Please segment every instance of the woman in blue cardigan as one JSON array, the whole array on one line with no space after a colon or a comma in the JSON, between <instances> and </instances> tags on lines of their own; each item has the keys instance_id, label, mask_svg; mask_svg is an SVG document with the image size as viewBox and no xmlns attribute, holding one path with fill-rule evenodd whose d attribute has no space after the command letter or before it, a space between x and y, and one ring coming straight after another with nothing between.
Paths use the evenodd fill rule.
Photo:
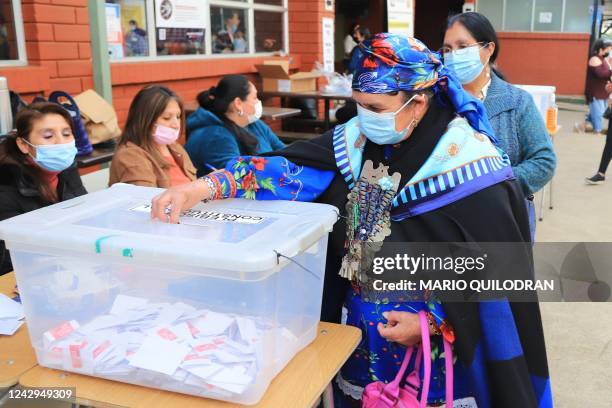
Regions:
<instances>
[{"instance_id":1,"label":"woman in blue cardigan","mask_svg":"<svg viewBox=\"0 0 612 408\"><path fill-rule=\"evenodd\" d=\"M531 96L527 92L505 82L493 66L500 51L496 33L490 22L484 15L474 12L469 12L450 17L446 32L442 51L444 62L463 84L464 89L484 102L490 122L499 141L499 145L509 156L513 171L519 182L527 201L532 237L532 241L535 234L535 209L532 195L542 188L552 179L556 164L556 158L551 141L543 120Z\"/></svg>"},{"instance_id":2,"label":"woman in blue cardigan","mask_svg":"<svg viewBox=\"0 0 612 408\"><path fill-rule=\"evenodd\" d=\"M254 85L245 77L241 75L229 75L221 79L219 83L208 90L200 93L197 97L200 107L187 118L187 129L190 134L185 147L197 171L198 178L206 174L214 168L223 168L228 160L241 155L255 155L282 149L286 147L265 123L260 119L262 112L262 105L257 96L257 91Z\"/></svg>"}]
</instances>

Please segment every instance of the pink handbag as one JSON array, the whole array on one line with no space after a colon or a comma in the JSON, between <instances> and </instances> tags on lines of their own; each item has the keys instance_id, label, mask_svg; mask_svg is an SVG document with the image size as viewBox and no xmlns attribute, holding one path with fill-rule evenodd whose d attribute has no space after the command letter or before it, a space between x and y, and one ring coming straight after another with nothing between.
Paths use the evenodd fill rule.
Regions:
<instances>
[{"instance_id":1,"label":"pink handbag","mask_svg":"<svg viewBox=\"0 0 612 408\"><path fill-rule=\"evenodd\" d=\"M422 337L421 345L408 348L401 366L394 380L387 384L379 381L368 384L365 388L362 397L362 408L426 408L431 376L431 353L429 327L425 312L420 310L419 314ZM446 408L453 408L453 359L451 347L447 340L443 339L446 365ZM400 387L402 381L413 352L417 348L416 362L414 370L406 377L404 386ZM420 403L417 398L420 386L419 371L422 358L424 362L424 378Z\"/></svg>"}]
</instances>

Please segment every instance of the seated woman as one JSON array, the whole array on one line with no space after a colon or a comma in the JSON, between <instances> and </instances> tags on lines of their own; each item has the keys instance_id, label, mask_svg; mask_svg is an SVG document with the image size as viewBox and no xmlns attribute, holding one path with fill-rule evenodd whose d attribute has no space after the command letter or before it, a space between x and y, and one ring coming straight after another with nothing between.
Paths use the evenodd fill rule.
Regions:
<instances>
[{"instance_id":1,"label":"seated woman","mask_svg":"<svg viewBox=\"0 0 612 408\"><path fill-rule=\"evenodd\" d=\"M67 111L57 104L44 102L34 104L20 111L16 119L16 132L9 134L0 145L0 221L62 201L87 194L80 177L75 162L76 150L71 117ZM0 275L13 270L9 254L5 248L4 242L0 240Z\"/></svg>"},{"instance_id":2,"label":"seated woman","mask_svg":"<svg viewBox=\"0 0 612 408\"><path fill-rule=\"evenodd\" d=\"M421 379L431 382L426 398L430 406L442 405L473 408L552 407L546 352L538 304L509 302L507 298L478 302L459 302L438 297L439 291L425 291L413 299L414 291L378 291L372 278L370 261L379 253L392 258L407 250L408 243L529 242L529 226L523 194L506 154L496 147L497 142L482 102L467 93L456 78L427 47L418 40L401 35L382 33L363 43L363 55L353 78L353 95L359 116L312 141L294 143L282 151L260 157L237 156L223 168L189 184L173 188L153 199L152 217L165 222L178 222L181 213L203 200L235 197L268 200L316 201L337 207L340 217L329 236L321 313L322 321L340 322L344 302L346 323L362 330L362 340L336 378L335 407L360 407L363 389L374 381L391 382L397 374L408 348L421 341L421 326L417 312L426 311L432 347L430 377ZM442 353L442 338L453 344L453 384L454 392L446 392L446 352ZM513 272L529 277L529 259L513 259ZM407 279L411 273L406 268L393 277ZM470 292L457 292L466 299Z\"/></svg>"},{"instance_id":3,"label":"seated woman","mask_svg":"<svg viewBox=\"0 0 612 408\"><path fill-rule=\"evenodd\" d=\"M124 130L111 164L109 185L117 183L126 183L142 186L166 188L194 181L196 170L184 148L177 141L182 129L183 106L179 97L172 91L166 87L154 85L143 88L135 97L130 107Z\"/></svg>"},{"instance_id":4,"label":"seated woman","mask_svg":"<svg viewBox=\"0 0 612 408\"><path fill-rule=\"evenodd\" d=\"M220 82L206 91L200 93L197 98L200 107L187 119L187 128L190 135L185 147L197 168L198 176L206 175L212 168L223 168L230 159L240 155L247 155L260 154L281 149L285 146L265 123L260 120L262 109L261 101L257 97L257 91L255 87L244 75L230 75L222 78Z\"/></svg>"}]
</instances>

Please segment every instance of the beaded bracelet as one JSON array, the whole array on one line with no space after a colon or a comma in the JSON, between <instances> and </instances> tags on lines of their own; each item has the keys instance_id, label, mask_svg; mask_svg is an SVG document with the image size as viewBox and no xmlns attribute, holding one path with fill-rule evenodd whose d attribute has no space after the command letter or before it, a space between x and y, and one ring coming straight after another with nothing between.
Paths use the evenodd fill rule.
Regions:
<instances>
[{"instance_id":1,"label":"beaded bracelet","mask_svg":"<svg viewBox=\"0 0 612 408\"><path fill-rule=\"evenodd\" d=\"M209 187L210 191L210 197L202 200L202 202L206 203L216 198L217 196L217 188L214 182L211 177L206 176L199 178L202 180L206 182Z\"/></svg>"}]
</instances>

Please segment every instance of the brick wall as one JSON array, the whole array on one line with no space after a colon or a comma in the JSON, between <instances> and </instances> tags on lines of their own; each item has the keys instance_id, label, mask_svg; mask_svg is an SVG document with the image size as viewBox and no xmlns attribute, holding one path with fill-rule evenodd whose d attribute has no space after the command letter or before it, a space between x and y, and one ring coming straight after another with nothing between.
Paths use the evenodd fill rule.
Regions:
<instances>
[{"instance_id":1,"label":"brick wall","mask_svg":"<svg viewBox=\"0 0 612 408\"><path fill-rule=\"evenodd\" d=\"M60 89L75 94L93 87L89 21L86 0L22 0L22 7L28 64L24 67L0 68L0 75L8 77L10 89L18 91L28 100L37 95ZM254 65L263 61L262 57L188 60L182 61L159 61L131 63L111 63L111 75L113 86L113 103L121 123L125 120L130 102L138 90L151 83L162 83L172 88L187 102L193 102L198 93L214 84L224 75L237 73L246 74L255 82L259 81ZM311 70L315 61L322 61L322 16L334 17L334 12L325 12L323 0L289 0L289 46L293 69Z\"/></svg>"},{"instance_id":2,"label":"brick wall","mask_svg":"<svg viewBox=\"0 0 612 408\"><path fill-rule=\"evenodd\" d=\"M517 84L542 85L551 85L557 87L557 94L574 95L582 95L584 90L588 57L589 34L557 33L531 33L499 32L500 52L497 63L510 82Z\"/></svg>"},{"instance_id":3,"label":"brick wall","mask_svg":"<svg viewBox=\"0 0 612 408\"><path fill-rule=\"evenodd\" d=\"M8 76L10 88L20 92L28 99L36 94L47 93L54 90L63 90L75 94L93 87L91 57L91 51L87 5L87 0L22 0L22 9L28 66L1 69L0 74Z\"/></svg>"}]
</instances>

